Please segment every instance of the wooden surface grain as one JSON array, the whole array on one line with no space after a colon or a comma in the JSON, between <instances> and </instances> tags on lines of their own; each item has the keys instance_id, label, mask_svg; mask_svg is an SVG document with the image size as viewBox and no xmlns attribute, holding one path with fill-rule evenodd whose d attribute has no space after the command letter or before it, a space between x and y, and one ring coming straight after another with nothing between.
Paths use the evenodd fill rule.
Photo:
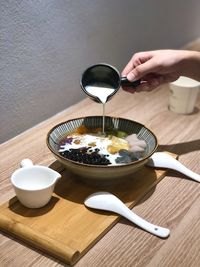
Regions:
<instances>
[{"instance_id":1,"label":"wooden surface grain","mask_svg":"<svg viewBox=\"0 0 200 267\"><path fill-rule=\"evenodd\" d=\"M72 265L76 262L116 224L119 220L120 216L106 212L96 212L85 207L84 200L90 195L98 191L107 190L118 197L131 209L153 188L166 176L167 169L156 169L145 166L135 173L131 174L129 178L123 179L123 183L118 183L110 185L95 185L81 182L77 177L66 169L56 160L50 167L60 172L62 177L57 183L52 197L50 202L42 208L38 209L31 209L24 207L18 200L16 196L0 206L0 230L29 244L36 248L41 250L68 264ZM170 154L175 158L178 156Z\"/></svg>"},{"instance_id":2,"label":"wooden surface grain","mask_svg":"<svg viewBox=\"0 0 200 267\"><path fill-rule=\"evenodd\" d=\"M160 266L174 266L195 267L199 266L200 260L200 188L199 183L190 180L178 173L170 171L166 177L147 195L140 202L134 209L134 211L153 223L170 228L171 234L167 240L162 240L143 231L123 218L82 258L76 263L75 267L132 266ZM179 155L179 161L195 172L200 173L200 98L199 96L195 110L192 115L182 115L174 113L168 110L168 88L166 86L148 93L130 94L120 91L106 106L106 115L123 117L135 120L146 125L157 135L160 146L157 150L173 152ZM102 114L102 106L86 98L81 102L69 108L5 143L0 145L0 203L7 201L15 195L10 182L10 176L19 166L20 161L24 158L30 158L35 164L50 165L55 159L47 148L45 139L48 131L56 124L78 116ZM28 246L24 243L1 232L0 239L0 266L67 266L60 261Z\"/></svg>"}]
</instances>

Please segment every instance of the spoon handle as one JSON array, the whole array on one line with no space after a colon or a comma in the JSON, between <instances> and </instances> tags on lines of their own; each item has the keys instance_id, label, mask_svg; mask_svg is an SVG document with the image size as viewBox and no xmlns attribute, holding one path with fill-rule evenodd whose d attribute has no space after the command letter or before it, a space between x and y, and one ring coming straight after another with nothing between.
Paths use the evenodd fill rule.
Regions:
<instances>
[{"instance_id":1,"label":"spoon handle","mask_svg":"<svg viewBox=\"0 0 200 267\"><path fill-rule=\"evenodd\" d=\"M200 175L192 171L185 166L181 163L178 161L174 159L175 163L174 161L174 166L172 166L172 169L176 170L185 175L198 182L200 182Z\"/></svg>"},{"instance_id":2,"label":"spoon handle","mask_svg":"<svg viewBox=\"0 0 200 267\"><path fill-rule=\"evenodd\" d=\"M198 182L200 182L200 175L192 171L185 166L180 162L174 158L170 155L164 152L157 152L152 155L147 164L147 165L152 167L169 168L178 171L183 174Z\"/></svg>"},{"instance_id":3,"label":"spoon handle","mask_svg":"<svg viewBox=\"0 0 200 267\"><path fill-rule=\"evenodd\" d=\"M137 215L133 212L127 207L123 204L123 206L119 206L118 213L119 214L126 218L143 229L152 234L158 236L162 238L165 238L169 236L170 232L170 230L166 228L161 227L148 222Z\"/></svg>"}]
</instances>

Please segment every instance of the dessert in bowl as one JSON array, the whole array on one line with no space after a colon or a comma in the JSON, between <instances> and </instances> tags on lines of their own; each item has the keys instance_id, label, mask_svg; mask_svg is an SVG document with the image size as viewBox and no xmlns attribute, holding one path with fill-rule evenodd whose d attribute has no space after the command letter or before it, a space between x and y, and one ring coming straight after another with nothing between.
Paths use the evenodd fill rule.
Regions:
<instances>
[{"instance_id":1,"label":"dessert in bowl","mask_svg":"<svg viewBox=\"0 0 200 267\"><path fill-rule=\"evenodd\" d=\"M72 119L61 123L55 126L48 132L46 141L48 147L58 161L68 169L68 170L82 178L82 180L93 180L106 181L120 179L132 174L144 166L148 159L155 151L158 145L157 139L154 133L149 129L140 123L138 122L123 118L110 117L106 116L104 122L105 129L102 133L103 116L89 116Z\"/></svg>"}]
</instances>

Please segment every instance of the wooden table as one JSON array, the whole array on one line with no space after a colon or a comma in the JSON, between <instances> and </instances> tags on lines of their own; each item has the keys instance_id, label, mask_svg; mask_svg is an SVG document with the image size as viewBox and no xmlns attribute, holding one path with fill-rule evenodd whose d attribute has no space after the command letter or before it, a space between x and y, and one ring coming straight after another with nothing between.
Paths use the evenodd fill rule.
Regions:
<instances>
[{"instance_id":1,"label":"wooden table","mask_svg":"<svg viewBox=\"0 0 200 267\"><path fill-rule=\"evenodd\" d=\"M200 185L178 173L170 171L167 176L157 185L155 190L151 192L135 207L134 211L153 223L162 225L171 229L171 236L165 240L160 239L136 227L123 218L74 266L78 267L95 266L101 267L126 266L166 266L196 267L200 265ZM180 161L195 172L200 173L200 97L198 100L197 107L192 115L179 115L168 110L168 90L166 86L148 93L130 94L121 91L106 105L106 115L123 117L138 121L146 125L157 135L160 145L159 150L177 153ZM46 145L45 139L48 130L58 123L76 117L87 115L102 115L102 106L86 98L81 102L69 108L10 140L0 145L0 203L7 201L15 195L10 182L10 176L19 166L20 161L24 158L30 158L34 163L48 166L55 160ZM20 266L66 266L61 262L1 232L0 237L0 266Z\"/></svg>"}]
</instances>

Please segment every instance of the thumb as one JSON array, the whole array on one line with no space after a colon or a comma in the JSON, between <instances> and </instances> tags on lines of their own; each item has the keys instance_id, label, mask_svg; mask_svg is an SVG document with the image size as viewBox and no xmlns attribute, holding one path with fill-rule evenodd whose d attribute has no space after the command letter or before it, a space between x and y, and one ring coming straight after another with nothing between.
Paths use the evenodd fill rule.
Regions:
<instances>
[{"instance_id":1,"label":"thumb","mask_svg":"<svg viewBox=\"0 0 200 267\"><path fill-rule=\"evenodd\" d=\"M156 66L151 59L147 61L146 62L141 64L137 66L133 69L132 70L132 71L128 73L127 78L130 81L134 81L140 79L146 75L155 71L156 70Z\"/></svg>"}]
</instances>

